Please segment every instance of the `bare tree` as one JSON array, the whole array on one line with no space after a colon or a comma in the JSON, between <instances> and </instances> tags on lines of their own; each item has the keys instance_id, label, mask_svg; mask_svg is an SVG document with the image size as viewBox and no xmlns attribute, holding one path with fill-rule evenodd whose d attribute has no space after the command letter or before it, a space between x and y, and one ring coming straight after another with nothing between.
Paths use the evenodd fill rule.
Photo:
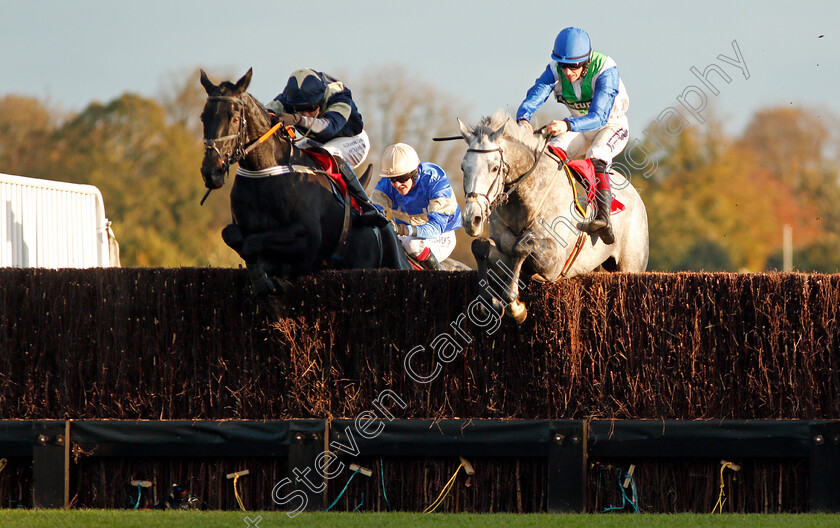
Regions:
<instances>
[{"instance_id":1,"label":"bare tree","mask_svg":"<svg viewBox=\"0 0 840 528\"><path fill-rule=\"evenodd\" d=\"M360 78L348 83L365 122L365 128L371 139L371 152L366 162L373 164L374 174L378 174L381 154L388 145L399 142L406 143L414 147L422 161L430 161L442 167L447 173L460 205L464 205L463 178L460 167L467 145L462 141L434 142L433 137L460 135L456 118L466 116L470 111L469 105L408 73L402 66L380 66L369 70ZM470 250L470 239L459 229L456 233L458 241L453 257L469 265L475 265ZM372 178L369 189L374 186L378 178Z\"/></svg>"},{"instance_id":2,"label":"bare tree","mask_svg":"<svg viewBox=\"0 0 840 528\"><path fill-rule=\"evenodd\" d=\"M465 148L464 142L433 142L432 137L458 135L457 117L466 115L470 110L468 105L407 73L403 66L380 66L368 71L351 86L356 101L365 121L365 127L371 139L371 156L369 160L377 170L381 153L388 145L398 142L410 144L416 149L421 159L431 161L443 167L451 178L460 172L460 164Z\"/></svg>"},{"instance_id":3,"label":"bare tree","mask_svg":"<svg viewBox=\"0 0 840 528\"><path fill-rule=\"evenodd\" d=\"M166 112L168 120L172 123L181 125L193 136L200 140L203 136L202 124L200 120L200 115L206 100L206 93L199 81L200 75L200 68L189 70L184 70L165 74L161 81L160 95L158 99ZM234 73L223 71L216 76L216 80L229 79L234 78Z\"/></svg>"}]
</instances>

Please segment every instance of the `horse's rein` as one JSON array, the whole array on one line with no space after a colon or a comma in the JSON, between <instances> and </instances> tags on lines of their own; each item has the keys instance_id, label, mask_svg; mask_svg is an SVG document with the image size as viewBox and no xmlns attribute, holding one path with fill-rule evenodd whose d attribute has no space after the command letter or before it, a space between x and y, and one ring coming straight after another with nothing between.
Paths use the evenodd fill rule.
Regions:
<instances>
[{"instance_id":1,"label":"horse's rein","mask_svg":"<svg viewBox=\"0 0 840 528\"><path fill-rule=\"evenodd\" d=\"M489 195L498 185L501 180L503 188L505 172L509 172L510 166L504 160L504 154L501 146L484 149L468 148L466 152L485 153L499 152L501 163L498 177L494 181L487 193L488 194L474 193L468 193L466 196L467 201L477 201L477 198L482 197L488 202L488 214L497 207L507 202L510 196L527 177L534 172L542 156L550 141L548 135L540 134L545 138L545 142L539 152L535 154L535 160L531 167L524 173L515 179L508 190L500 194L491 202ZM449 136L447 137L438 137L432 139L435 141L446 141L464 139L462 136ZM543 127L534 133L540 133L544 127Z\"/></svg>"},{"instance_id":2,"label":"horse's rein","mask_svg":"<svg viewBox=\"0 0 840 528\"><path fill-rule=\"evenodd\" d=\"M504 185L504 177L506 172L509 172L510 166L504 160L504 155L500 145L495 148L482 149L472 148L468 148L466 152L483 153L487 153L498 152L500 156L500 165L498 174L491 184L486 193L481 193L471 192L466 194L466 202L476 201L480 198L483 198L487 204L488 212L488 216L493 209L499 205L497 203L502 195L495 190L500 187L503 191ZM491 201L490 194L497 194L496 200Z\"/></svg>"},{"instance_id":3,"label":"horse's rein","mask_svg":"<svg viewBox=\"0 0 840 528\"><path fill-rule=\"evenodd\" d=\"M214 138L204 138L205 149L213 149L222 161L224 172L229 172L231 166L244 158L260 145L266 141L283 126L283 122L278 122L259 138L247 146L243 148L244 138L246 127L245 105L244 101L240 98L229 96L209 96L207 100L225 101L239 104L240 108L240 124L238 133ZM230 154L226 156L222 155L216 144L217 142L230 140L230 139L237 138L237 144ZM200 202L200 206L204 203L213 189L208 189Z\"/></svg>"}]
</instances>

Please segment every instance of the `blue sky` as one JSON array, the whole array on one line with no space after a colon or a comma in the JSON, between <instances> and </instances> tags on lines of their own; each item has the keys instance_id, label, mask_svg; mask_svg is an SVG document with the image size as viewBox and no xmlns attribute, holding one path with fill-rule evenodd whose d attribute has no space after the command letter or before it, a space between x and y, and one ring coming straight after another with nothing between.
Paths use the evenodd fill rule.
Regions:
<instances>
[{"instance_id":1,"label":"blue sky","mask_svg":"<svg viewBox=\"0 0 840 528\"><path fill-rule=\"evenodd\" d=\"M592 37L594 47L615 58L630 96L631 135L639 137L644 127L670 106L694 119L677 98L685 93L686 103L700 107L703 93L708 107L696 113L702 118L713 110L731 133L740 131L755 110L772 105L802 104L819 115L840 115L837 89L840 84L840 2L713 1L709 2L589 2L481 0L365 1L292 1L147 0L142 2L83 0L73 2L0 0L0 95L17 94L35 96L68 111L80 110L93 101L106 102L128 91L155 98L174 77L203 66L211 75L232 72L239 76L252 66L255 70L250 92L265 102L281 90L290 71L303 67L344 73L349 83L376 68L398 63L420 80L471 105L471 110L453 116L453 131L431 131L435 134L457 131L455 117L474 119L503 107L513 114L527 89L546 66L555 35L569 25L584 27ZM704 71L714 63L731 79L728 83L715 71L708 74L716 96L689 69ZM750 76L717 56L736 58L735 40ZM561 113L559 105L549 100L549 111Z\"/></svg>"}]
</instances>

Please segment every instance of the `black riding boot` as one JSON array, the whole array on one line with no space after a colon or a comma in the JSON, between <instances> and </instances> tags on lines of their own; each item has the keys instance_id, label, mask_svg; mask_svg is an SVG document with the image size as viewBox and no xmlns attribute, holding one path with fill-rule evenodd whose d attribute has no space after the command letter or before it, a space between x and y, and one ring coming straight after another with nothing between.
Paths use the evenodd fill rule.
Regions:
<instances>
[{"instance_id":1,"label":"black riding boot","mask_svg":"<svg viewBox=\"0 0 840 528\"><path fill-rule=\"evenodd\" d=\"M339 169L347 185L347 190L351 197L355 198L362 210L362 218L366 220L369 225L377 227L383 227L388 225L389 221L380 210L372 202L365 191L352 168L345 162L342 159L339 163Z\"/></svg>"},{"instance_id":2,"label":"black riding boot","mask_svg":"<svg viewBox=\"0 0 840 528\"><path fill-rule=\"evenodd\" d=\"M442 270L441 266L438 260L430 250L427 256L425 259L421 260L418 259L419 264L426 270Z\"/></svg>"},{"instance_id":3,"label":"black riding boot","mask_svg":"<svg viewBox=\"0 0 840 528\"><path fill-rule=\"evenodd\" d=\"M593 220L581 228L585 232L598 235L602 239L605 244L613 244L615 241L613 232L610 223L610 214L612 197L610 190L600 190L596 190L597 209Z\"/></svg>"}]
</instances>

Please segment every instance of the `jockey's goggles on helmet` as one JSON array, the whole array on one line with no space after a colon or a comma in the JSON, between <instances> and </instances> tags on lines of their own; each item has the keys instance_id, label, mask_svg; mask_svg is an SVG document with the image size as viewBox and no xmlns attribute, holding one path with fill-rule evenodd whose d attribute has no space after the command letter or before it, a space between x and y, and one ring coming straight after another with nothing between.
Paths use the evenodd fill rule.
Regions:
<instances>
[{"instance_id":1,"label":"jockey's goggles on helmet","mask_svg":"<svg viewBox=\"0 0 840 528\"><path fill-rule=\"evenodd\" d=\"M413 180L417 175L418 171L416 169L400 176L388 178L393 182L400 183L404 183L411 179Z\"/></svg>"},{"instance_id":2,"label":"jockey's goggles on helmet","mask_svg":"<svg viewBox=\"0 0 840 528\"><path fill-rule=\"evenodd\" d=\"M575 70L584 67L586 64L586 62L579 62L581 63L569 64L558 63L558 67L561 69L568 69Z\"/></svg>"},{"instance_id":3,"label":"jockey's goggles on helmet","mask_svg":"<svg viewBox=\"0 0 840 528\"><path fill-rule=\"evenodd\" d=\"M311 112L319 109L321 104L317 103L297 104L290 105L293 113Z\"/></svg>"}]
</instances>

